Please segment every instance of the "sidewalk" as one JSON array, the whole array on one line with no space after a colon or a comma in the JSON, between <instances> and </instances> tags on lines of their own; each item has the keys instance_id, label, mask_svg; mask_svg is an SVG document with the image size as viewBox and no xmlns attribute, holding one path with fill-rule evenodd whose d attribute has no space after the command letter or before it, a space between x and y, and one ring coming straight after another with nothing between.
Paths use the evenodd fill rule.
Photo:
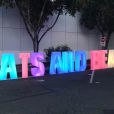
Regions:
<instances>
[{"instance_id":1,"label":"sidewalk","mask_svg":"<svg viewBox=\"0 0 114 114\"><path fill-rule=\"evenodd\" d=\"M40 78L34 78L18 80L2 81L0 83L0 114L104 114L103 111L104 110L110 109L114 109L114 69L105 69L107 70L103 70L97 71L95 72L94 84L89 84L89 80L90 76L87 75L91 72L89 71L78 73L76 73L64 74L56 76L48 76L38 79ZM96 82L101 82L99 83L95 83ZM41 80L43 79L44 81Z\"/></svg>"}]
</instances>

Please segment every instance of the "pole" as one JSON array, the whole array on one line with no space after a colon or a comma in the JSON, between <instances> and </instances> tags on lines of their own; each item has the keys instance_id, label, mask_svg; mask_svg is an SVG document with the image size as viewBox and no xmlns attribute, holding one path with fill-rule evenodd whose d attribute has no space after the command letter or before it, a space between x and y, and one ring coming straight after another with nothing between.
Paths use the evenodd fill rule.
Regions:
<instances>
[{"instance_id":1,"label":"pole","mask_svg":"<svg viewBox=\"0 0 114 114\"><path fill-rule=\"evenodd\" d=\"M91 75L90 82L88 83L92 84L93 82L95 70L93 70Z\"/></svg>"}]
</instances>

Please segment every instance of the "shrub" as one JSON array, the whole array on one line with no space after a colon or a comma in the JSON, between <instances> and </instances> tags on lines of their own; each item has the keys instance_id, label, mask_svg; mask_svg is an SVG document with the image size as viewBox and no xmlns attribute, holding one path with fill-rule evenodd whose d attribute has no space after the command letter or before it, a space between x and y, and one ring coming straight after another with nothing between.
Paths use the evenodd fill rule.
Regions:
<instances>
[{"instance_id":1,"label":"shrub","mask_svg":"<svg viewBox=\"0 0 114 114\"><path fill-rule=\"evenodd\" d=\"M47 48L49 49L44 49L44 51L46 55L46 60L49 61L50 61L52 51L53 52L58 52L56 51L60 52L67 51L72 51L72 49L66 45L62 45L60 46L55 47L57 48L51 47Z\"/></svg>"}]
</instances>

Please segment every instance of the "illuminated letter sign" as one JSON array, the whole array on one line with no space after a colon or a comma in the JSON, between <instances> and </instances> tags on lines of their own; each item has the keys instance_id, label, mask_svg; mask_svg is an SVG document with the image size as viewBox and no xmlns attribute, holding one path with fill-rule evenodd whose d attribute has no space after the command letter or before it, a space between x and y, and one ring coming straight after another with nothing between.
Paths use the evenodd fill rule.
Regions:
<instances>
[{"instance_id":1,"label":"illuminated letter sign","mask_svg":"<svg viewBox=\"0 0 114 114\"><path fill-rule=\"evenodd\" d=\"M95 70L108 68L107 67L107 63L106 65L107 57L105 55L107 54L107 50L102 50L98 51L91 51L91 70Z\"/></svg>"},{"instance_id":2,"label":"illuminated letter sign","mask_svg":"<svg viewBox=\"0 0 114 114\"><path fill-rule=\"evenodd\" d=\"M3 54L1 60L1 67L0 76L0 80L6 80L7 78L7 73L10 73L10 79L17 79L17 73L16 68L14 55L12 54Z\"/></svg>"},{"instance_id":3,"label":"illuminated letter sign","mask_svg":"<svg viewBox=\"0 0 114 114\"><path fill-rule=\"evenodd\" d=\"M109 51L108 64L108 68L113 68L114 66L114 50L109 50Z\"/></svg>"},{"instance_id":4,"label":"illuminated letter sign","mask_svg":"<svg viewBox=\"0 0 114 114\"><path fill-rule=\"evenodd\" d=\"M85 52L83 51L76 51L75 54L75 71L77 72L81 71L85 71L87 66L87 57Z\"/></svg>"},{"instance_id":5,"label":"illuminated letter sign","mask_svg":"<svg viewBox=\"0 0 114 114\"><path fill-rule=\"evenodd\" d=\"M62 52L62 59L63 67L62 70L63 68L63 73L74 72L74 52Z\"/></svg>"},{"instance_id":6,"label":"illuminated letter sign","mask_svg":"<svg viewBox=\"0 0 114 114\"><path fill-rule=\"evenodd\" d=\"M76 72L85 71L87 66L87 56L85 51L76 51L74 52L70 51L66 52L67 51L63 52L53 52L51 53L50 70L50 74L54 74L59 73L57 74L72 72ZM31 73L33 77L35 77L44 76L45 72L45 67L43 63L43 62L45 59L44 54L42 53L32 53L30 56L30 53L20 53L19 56L22 60L22 78L28 78L28 61L29 57L31 59L31 63L33 66L31 69ZM106 53L107 55L107 50L94 50L96 51L91 51L91 70L97 70L101 69L110 68L114 67L114 50L109 50L108 59L108 65L106 64L107 60ZM1 80L6 80L7 78L7 77L8 72L10 75L10 79L17 79L17 73L16 68L15 59L13 54L3 54L1 60L0 81Z\"/></svg>"},{"instance_id":7,"label":"illuminated letter sign","mask_svg":"<svg viewBox=\"0 0 114 114\"><path fill-rule=\"evenodd\" d=\"M52 52L51 57L50 70L50 74L56 74L56 69L59 74L63 72L62 66L63 68L62 61L61 52Z\"/></svg>"},{"instance_id":8,"label":"illuminated letter sign","mask_svg":"<svg viewBox=\"0 0 114 114\"><path fill-rule=\"evenodd\" d=\"M33 76L37 77L38 76L43 76L45 73L45 68L43 63L39 61L45 60L44 59L44 54L42 53L32 53L31 56L31 64L37 68L31 68L31 72Z\"/></svg>"},{"instance_id":9,"label":"illuminated letter sign","mask_svg":"<svg viewBox=\"0 0 114 114\"><path fill-rule=\"evenodd\" d=\"M30 58L30 53L20 53L20 55L19 55L22 60L22 78L28 78L28 58Z\"/></svg>"}]
</instances>

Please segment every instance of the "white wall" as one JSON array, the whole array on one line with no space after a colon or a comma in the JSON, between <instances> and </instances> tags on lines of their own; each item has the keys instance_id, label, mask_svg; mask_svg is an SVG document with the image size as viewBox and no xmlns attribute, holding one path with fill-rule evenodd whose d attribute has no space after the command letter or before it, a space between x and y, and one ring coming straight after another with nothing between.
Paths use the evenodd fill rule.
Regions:
<instances>
[{"instance_id":1,"label":"white wall","mask_svg":"<svg viewBox=\"0 0 114 114\"><path fill-rule=\"evenodd\" d=\"M68 15L61 15L57 23L52 30L48 32L41 42L40 45L40 51L44 51L42 50L51 46L57 46L62 44L66 44L72 48L74 50L85 50L87 53L89 58L89 52L90 50L94 50L99 48L99 35L96 30L92 31L89 31L83 27L80 26L79 22L80 14L78 13L75 18L72 17ZM0 8L0 54L4 53L9 52L15 53L16 57L16 63L20 63L20 61L18 57L18 53L21 52L25 51L26 52L32 52L32 50L33 48L31 39L26 31L25 27L17 9L12 9ZM45 24L48 26L54 22L56 16L52 16L54 17L50 17L50 19L48 23ZM42 31L43 32L45 31L45 27Z\"/></svg>"},{"instance_id":2,"label":"white wall","mask_svg":"<svg viewBox=\"0 0 114 114\"><path fill-rule=\"evenodd\" d=\"M61 15L58 21L52 30L49 32L48 33L41 42L40 45L40 50L44 50L42 49L47 48L50 46L54 46L55 47L59 45L66 44L71 48L74 50L85 50L87 53L89 59L90 57L90 50L95 50L99 49L99 43L100 39L98 38L100 38L98 32L96 30L90 31L81 26L80 25L79 21L80 17L80 15L78 12L75 18L68 15ZM53 21L55 17L55 16L49 20L53 23ZM44 32L43 30L42 32ZM44 46L45 44L45 48Z\"/></svg>"}]
</instances>

